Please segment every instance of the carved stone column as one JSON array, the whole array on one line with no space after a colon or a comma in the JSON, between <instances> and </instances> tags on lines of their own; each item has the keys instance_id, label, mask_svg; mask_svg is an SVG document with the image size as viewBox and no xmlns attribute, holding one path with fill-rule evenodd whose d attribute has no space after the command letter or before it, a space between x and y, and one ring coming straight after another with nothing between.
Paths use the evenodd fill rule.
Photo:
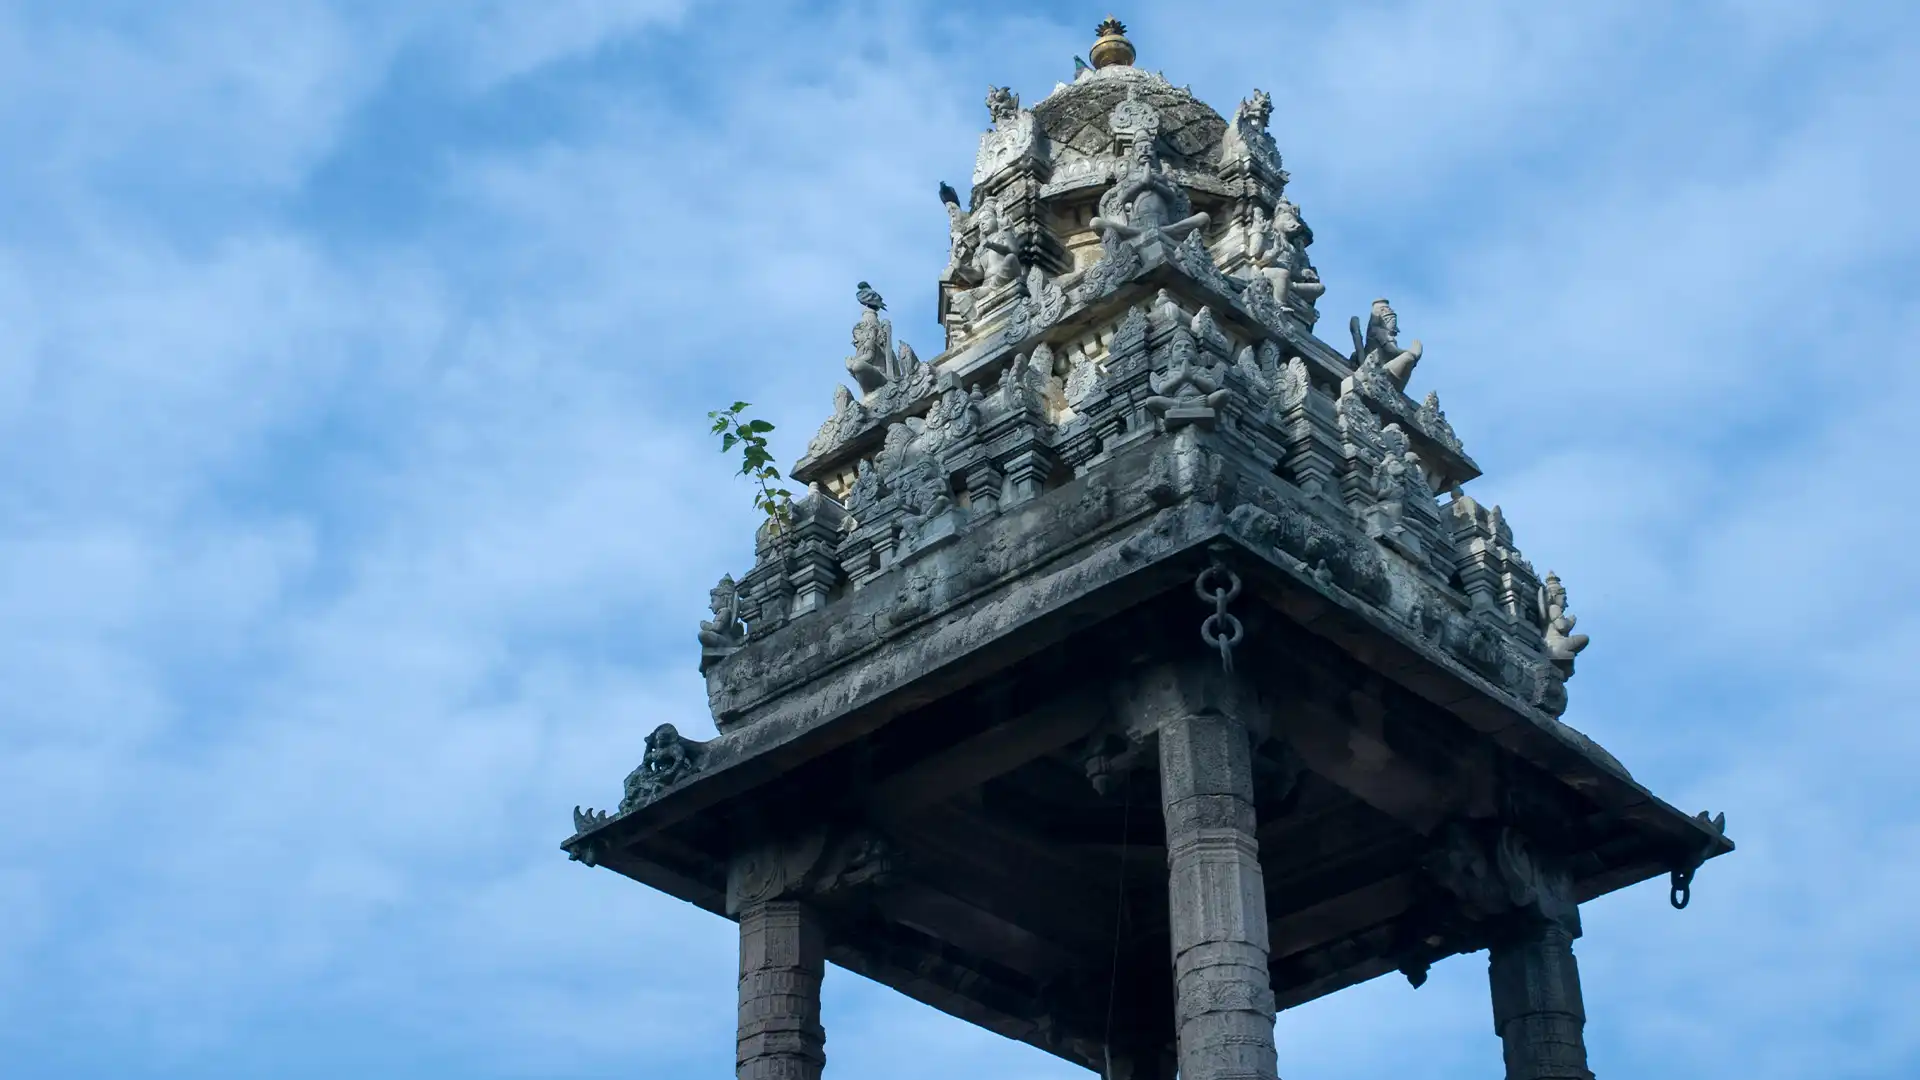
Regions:
<instances>
[{"instance_id":1,"label":"carved stone column","mask_svg":"<svg viewBox=\"0 0 1920 1080\"><path fill-rule=\"evenodd\" d=\"M741 935L736 1066L738 1080L820 1080L825 1060L825 1036L820 1020L820 992L824 969L824 945L819 926L805 905L791 899L755 902L740 912Z\"/></svg>"},{"instance_id":2,"label":"carved stone column","mask_svg":"<svg viewBox=\"0 0 1920 1080\"><path fill-rule=\"evenodd\" d=\"M1495 1029L1503 1042L1507 1080L1591 1080L1583 1034L1585 1015L1576 961L1572 947L1576 931L1565 921L1528 912L1516 915L1503 929L1503 935L1490 950L1489 974Z\"/></svg>"},{"instance_id":3,"label":"carved stone column","mask_svg":"<svg viewBox=\"0 0 1920 1080\"><path fill-rule=\"evenodd\" d=\"M1566 870L1541 856L1517 830L1490 823L1456 823L1445 830L1429 864L1430 873L1459 900L1461 914L1488 927L1491 941L1489 973L1495 1032L1503 1040L1507 1080L1590 1080L1583 1035L1585 1016L1572 942L1580 933L1579 912Z\"/></svg>"},{"instance_id":4,"label":"carved stone column","mask_svg":"<svg viewBox=\"0 0 1920 1080\"><path fill-rule=\"evenodd\" d=\"M1163 811L1167 836L1171 931L1174 955L1179 1076L1184 1080L1276 1080L1277 1067L1273 1034L1275 1009L1268 968L1269 944L1267 912L1255 830L1250 720L1259 726L1260 716L1249 689L1214 666L1195 663L1157 668L1133 685L1122 706L1130 728L1150 722L1158 732Z\"/></svg>"}]
</instances>

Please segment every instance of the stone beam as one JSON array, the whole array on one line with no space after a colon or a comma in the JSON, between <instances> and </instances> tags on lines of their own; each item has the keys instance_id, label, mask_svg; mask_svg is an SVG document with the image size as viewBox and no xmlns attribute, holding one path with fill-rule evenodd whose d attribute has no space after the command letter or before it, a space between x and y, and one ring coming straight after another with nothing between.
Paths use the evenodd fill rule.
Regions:
<instances>
[{"instance_id":1,"label":"stone beam","mask_svg":"<svg viewBox=\"0 0 1920 1080\"><path fill-rule=\"evenodd\" d=\"M906 816L944 801L1088 735L1104 716L1104 702L1090 695L1068 694L1042 707L999 724L912 765L877 783L871 799L872 814L882 819Z\"/></svg>"}]
</instances>

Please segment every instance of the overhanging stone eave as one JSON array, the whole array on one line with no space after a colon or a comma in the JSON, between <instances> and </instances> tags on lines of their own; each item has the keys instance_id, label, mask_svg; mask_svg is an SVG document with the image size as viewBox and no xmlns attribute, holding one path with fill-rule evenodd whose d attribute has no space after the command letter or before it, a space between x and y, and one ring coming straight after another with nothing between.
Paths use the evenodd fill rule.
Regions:
<instances>
[{"instance_id":1,"label":"overhanging stone eave","mask_svg":"<svg viewBox=\"0 0 1920 1080\"><path fill-rule=\"evenodd\" d=\"M1074 562L1020 578L935 615L883 646L893 656L926 646L989 609L1007 604L1011 593L1025 592L1055 577L1057 593L999 627L993 639L956 646L936 662L892 680L869 680L865 659L881 647L848 658L818 678L781 694L779 709L744 723L709 745L715 754L708 767L653 801L566 842L569 846L589 837L602 846L626 847L703 811L748 794L775 777L858 739L929 703L973 685L1080 633L1087 625L1189 584L1207 544L1221 536L1223 525L1212 506L1192 502L1159 510L1104 538L1094 553Z\"/></svg>"},{"instance_id":2,"label":"overhanging stone eave","mask_svg":"<svg viewBox=\"0 0 1920 1080\"><path fill-rule=\"evenodd\" d=\"M1323 586L1302 563L1227 529L1223 535L1248 565L1254 594L1292 622L1339 647L1356 661L1462 720L1470 728L1592 800L1603 812L1645 834L1652 846L1670 853L1663 859L1646 862L1647 871L1626 867L1619 888L1667 871L1676 860L1704 850L1708 859L1733 851L1732 842L1656 796L1647 787L1609 766L1592 740L1563 723L1524 704L1426 643L1413 641L1405 629L1373 606L1331 586Z\"/></svg>"}]
</instances>

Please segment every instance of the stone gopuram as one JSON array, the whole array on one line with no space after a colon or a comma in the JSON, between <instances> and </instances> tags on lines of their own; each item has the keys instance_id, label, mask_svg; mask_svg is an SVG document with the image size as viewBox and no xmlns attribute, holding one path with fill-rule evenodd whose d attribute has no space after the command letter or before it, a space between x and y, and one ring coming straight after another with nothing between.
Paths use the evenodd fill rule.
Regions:
<instances>
[{"instance_id":1,"label":"stone gopuram","mask_svg":"<svg viewBox=\"0 0 1920 1080\"><path fill-rule=\"evenodd\" d=\"M1122 26L1110 19L1074 77L1031 106L995 88L968 197L942 184L953 247L937 289L944 348L926 362L895 336L878 291L862 282L846 385L792 474L809 492L759 531L752 570L721 582L698 638L717 739L699 743L659 724L614 813L577 809L566 852L739 922L738 1076L746 1080L814 1080L826 1061L818 995L828 959L955 1016L1119 1080L1272 1080L1275 1012L1394 971L1419 985L1436 960L1487 949L1493 1018L1511 1080L1588 1078L1574 943L1584 902L1663 874L1680 908L1703 861L1731 850L1722 817L1690 816L1657 799L1602 747L1559 720L1583 648L1562 582L1524 559L1503 513L1462 490L1480 473L1423 378L1437 373L1383 298L1349 322L1351 352L1315 335L1323 289L1268 123L1274 102L1256 90L1226 120L1184 89L1138 67Z\"/></svg>"}]
</instances>

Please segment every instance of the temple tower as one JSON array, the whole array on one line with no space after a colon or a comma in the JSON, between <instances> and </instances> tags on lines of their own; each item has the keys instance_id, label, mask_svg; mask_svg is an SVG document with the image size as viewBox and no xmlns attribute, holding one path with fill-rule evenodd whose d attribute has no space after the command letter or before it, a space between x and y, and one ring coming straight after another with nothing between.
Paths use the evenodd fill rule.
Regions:
<instances>
[{"instance_id":1,"label":"temple tower","mask_svg":"<svg viewBox=\"0 0 1920 1080\"><path fill-rule=\"evenodd\" d=\"M738 1071L743 1080L815 1080L827 1059L818 992L829 960L966 1020L1121 1080L1273 1080L1275 1012L1388 972L1419 982L1439 958L1488 949L1493 1018L1511 1080L1588 1078L1575 954L1580 904L1665 873L1680 907L1702 862L1732 849L1721 818L1685 815L1655 797L1603 748L1559 720L1585 635L1575 633L1565 586L1524 559L1503 514L1462 490L1480 473L1432 393L1409 397L1423 353L1384 298L1351 320L1340 348L1315 335L1323 289L1269 124L1273 102L1257 89L1228 118L1146 69L1113 19L1073 78L1030 106L996 88L967 197L942 184L953 250L938 280L942 350L925 362L895 336L877 292L862 283L846 386L792 474L810 493L759 530L754 567L720 583L698 638L718 739L700 744L661 724L615 813L577 810L567 852L740 922Z\"/></svg>"}]
</instances>

